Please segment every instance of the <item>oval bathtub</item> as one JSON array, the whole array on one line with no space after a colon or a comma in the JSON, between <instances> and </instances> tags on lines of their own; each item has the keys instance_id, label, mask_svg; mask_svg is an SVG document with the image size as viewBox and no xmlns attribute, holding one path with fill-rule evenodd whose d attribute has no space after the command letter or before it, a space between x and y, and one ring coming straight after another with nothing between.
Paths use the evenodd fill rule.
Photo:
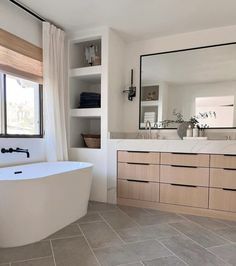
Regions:
<instances>
[{"instance_id":1,"label":"oval bathtub","mask_svg":"<svg viewBox=\"0 0 236 266\"><path fill-rule=\"evenodd\" d=\"M2 168L0 170L0 247L10 247L23 245L35 242L41 240L78 219L86 214L90 192L92 177L92 164L79 162L46 162L44 163L39 163Z\"/></svg>"}]
</instances>

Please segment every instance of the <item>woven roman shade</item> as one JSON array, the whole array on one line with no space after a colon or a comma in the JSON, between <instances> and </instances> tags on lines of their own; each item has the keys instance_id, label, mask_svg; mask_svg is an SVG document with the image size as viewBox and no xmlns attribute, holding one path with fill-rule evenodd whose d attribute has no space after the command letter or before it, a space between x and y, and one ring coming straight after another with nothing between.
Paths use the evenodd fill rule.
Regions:
<instances>
[{"instance_id":1,"label":"woven roman shade","mask_svg":"<svg viewBox=\"0 0 236 266\"><path fill-rule=\"evenodd\" d=\"M33 81L42 84L43 79L42 60L42 49L14 35L0 28L0 71L6 73Z\"/></svg>"}]
</instances>

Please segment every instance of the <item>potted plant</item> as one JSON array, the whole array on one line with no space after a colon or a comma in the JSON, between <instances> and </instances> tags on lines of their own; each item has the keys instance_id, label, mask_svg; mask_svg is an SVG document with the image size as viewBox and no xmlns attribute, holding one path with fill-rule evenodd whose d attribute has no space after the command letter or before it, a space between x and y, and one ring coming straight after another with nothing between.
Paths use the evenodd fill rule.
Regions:
<instances>
[{"instance_id":1,"label":"potted plant","mask_svg":"<svg viewBox=\"0 0 236 266\"><path fill-rule=\"evenodd\" d=\"M204 129L210 127L206 124L202 125L199 124L199 119L206 119L210 117L212 118L212 117L216 119L216 113L215 111L211 111L200 113L196 116L192 116L189 120L184 120L183 115L179 112L177 112L174 108L173 112L173 116L177 117L176 118L175 120L164 120L159 122L159 126L163 128L167 128L170 124L177 124L177 132L180 138L182 139L186 136L187 128L188 128L190 124L192 128L196 126L203 132Z\"/></svg>"}]
</instances>

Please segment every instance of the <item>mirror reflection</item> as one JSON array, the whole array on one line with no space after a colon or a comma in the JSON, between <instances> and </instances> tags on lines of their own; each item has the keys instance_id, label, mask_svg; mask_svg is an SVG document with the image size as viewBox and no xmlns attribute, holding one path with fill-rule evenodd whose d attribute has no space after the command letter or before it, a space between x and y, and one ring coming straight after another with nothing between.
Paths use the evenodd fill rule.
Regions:
<instances>
[{"instance_id":1,"label":"mirror reflection","mask_svg":"<svg viewBox=\"0 0 236 266\"><path fill-rule=\"evenodd\" d=\"M178 127L180 120L185 121L190 121L195 118L199 127L210 128L229 128L236 127L236 111L235 107L236 91L236 43L208 47L191 49L150 55L145 55L141 56L140 115L140 128L144 128L147 124L151 123L152 128L174 128Z\"/></svg>"}]
</instances>

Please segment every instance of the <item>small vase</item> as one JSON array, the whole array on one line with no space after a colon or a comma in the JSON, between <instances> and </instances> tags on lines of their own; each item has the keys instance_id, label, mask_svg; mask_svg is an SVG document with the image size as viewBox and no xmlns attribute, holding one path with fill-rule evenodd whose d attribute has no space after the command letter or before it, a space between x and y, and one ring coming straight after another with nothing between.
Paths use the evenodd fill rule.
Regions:
<instances>
[{"instance_id":1,"label":"small vase","mask_svg":"<svg viewBox=\"0 0 236 266\"><path fill-rule=\"evenodd\" d=\"M188 126L193 124L190 122L184 122L180 124L179 125L177 128L177 133L180 138L183 139L183 137L186 137L187 133Z\"/></svg>"}]
</instances>

